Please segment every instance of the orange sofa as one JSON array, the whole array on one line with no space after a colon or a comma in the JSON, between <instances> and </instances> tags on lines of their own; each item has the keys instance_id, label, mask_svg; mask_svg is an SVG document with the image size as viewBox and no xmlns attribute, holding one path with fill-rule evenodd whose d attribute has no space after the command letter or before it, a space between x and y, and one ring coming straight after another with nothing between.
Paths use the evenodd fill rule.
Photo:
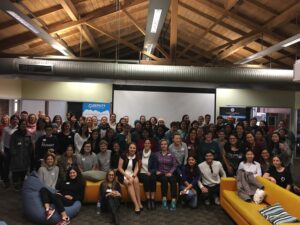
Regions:
<instances>
[{"instance_id":1,"label":"orange sofa","mask_svg":"<svg viewBox=\"0 0 300 225\"><path fill-rule=\"evenodd\" d=\"M87 181L86 184L85 188L84 201L86 203L95 203L98 201L99 197L99 190L101 182L102 181L96 182ZM125 186L121 184L121 190L122 200L126 202L131 200L127 192L127 190ZM155 200L157 201L161 201L161 183L159 182L158 181L156 185L156 189ZM140 183L141 196L141 200L143 201L146 200L144 189L142 183ZM169 188L168 193L168 197L167 195L168 200L171 200L170 189L170 187L167 188Z\"/></svg>"},{"instance_id":2,"label":"orange sofa","mask_svg":"<svg viewBox=\"0 0 300 225\"><path fill-rule=\"evenodd\" d=\"M257 180L263 184L265 188L266 196L263 203L258 205L253 202L249 203L239 198L236 191L236 180L233 178L222 178L221 182L220 193L220 200L222 208L225 210L238 225L270 225L271 223L266 220L258 211L258 210L262 208L276 203L280 203L285 210L292 215L300 219L300 197L261 177L257 177ZM295 224L299 225L300 223L289 223L295 225ZM288 225L288 223L284 224Z\"/></svg>"}]
</instances>

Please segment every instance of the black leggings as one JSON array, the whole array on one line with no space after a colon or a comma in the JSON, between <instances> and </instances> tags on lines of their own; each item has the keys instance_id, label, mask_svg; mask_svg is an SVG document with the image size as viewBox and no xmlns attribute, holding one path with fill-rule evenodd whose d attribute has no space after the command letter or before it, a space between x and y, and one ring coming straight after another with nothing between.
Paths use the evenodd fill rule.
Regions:
<instances>
[{"instance_id":1,"label":"black leggings","mask_svg":"<svg viewBox=\"0 0 300 225\"><path fill-rule=\"evenodd\" d=\"M171 193L171 197L174 198L176 198L177 193L177 189L176 182L174 175L168 177L163 174L157 176L157 180L161 182L161 187L162 197L167 197L168 186L168 182L170 185Z\"/></svg>"},{"instance_id":2,"label":"black leggings","mask_svg":"<svg viewBox=\"0 0 300 225\"><path fill-rule=\"evenodd\" d=\"M57 194L55 194L51 192L46 188L44 188L44 187L40 189L40 193L41 199L43 204L54 204L59 214L60 214L65 211L64 205L65 206L69 206L73 205L74 201L66 199L65 197Z\"/></svg>"},{"instance_id":3,"label":"black leggings","mask_svg":"<svg viewBox=\"0 0 300 225\"><path fill-rule=\"evenodd\" d=\"M146 192L155 192L156 190L156 179L155 175L152 174L149 176L144 173L139 173L139 179L141 183L143 183L145 193Z\"/></svg>"}]
</instances>

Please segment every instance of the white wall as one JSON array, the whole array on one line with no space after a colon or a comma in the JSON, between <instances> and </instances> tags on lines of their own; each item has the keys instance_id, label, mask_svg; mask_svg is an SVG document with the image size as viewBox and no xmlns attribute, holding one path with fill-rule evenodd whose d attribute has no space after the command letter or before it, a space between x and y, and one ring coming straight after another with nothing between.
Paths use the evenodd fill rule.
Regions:
<instances>
[{"instance_id":1,"label":"white wall","mask_svg":"<svg viewBox=\"0 0 300 225\"><path fill-rule=\"evenodd\" d=\"M27 111L29 113L33 113L37 115L38 115L39 110L40 111L45 112L45 101L37 100L22 100L21 106L21 110L19 111Z\"/></svg>"},{"instance_id":2,"label":"white wall","mask_svg":"<svg viewBox=\"0 0 300 225\"><path fill-rule=\"evenodd\" d=\"M42 81L24 80L22 82L22 99L32 99L55 100L73 101L84 102L103 102L108 103L112 101L112 84L96 83L65 82Z\"/></svg>"},{"instance_id":3,"label":"white wall","mask_svg":"<svg viewBox=\"0 0 300 225\"><path fill-rule=\"evenodd\" d=\"M65 101L49 101L48 109L48 113L50 117L50 118L54 118L55 115L60 115L62 116L62 120L64 121L66 120L67 106L67 102Z\"/></svg>"}]
</instances>

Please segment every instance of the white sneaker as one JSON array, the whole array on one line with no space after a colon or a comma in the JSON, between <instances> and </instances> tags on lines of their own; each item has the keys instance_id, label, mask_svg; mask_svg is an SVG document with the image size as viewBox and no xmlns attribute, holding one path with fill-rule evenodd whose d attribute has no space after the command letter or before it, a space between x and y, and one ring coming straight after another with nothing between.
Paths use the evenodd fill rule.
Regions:
<instances>
[{"instance_id":1,"label":"white sneaker","mask_svg":"<svg viewBox=\"0 0 300 225\"><path fill-rule=\"evenodd\" d=\"M214 202L216 205L220 205L220 202L219 197L215 197L214 200Z\"/></svg>"},{"instance_id":2,"label":"white sneaker","mask_svg":"<svg viewBox=\"0 0 300 225\"><path fill-rule=\"evenodd\" d=\"M207 206L211 205L210 204L210 200L208 199L204 201L204 204Z\"/></svg>"}]
</instances>

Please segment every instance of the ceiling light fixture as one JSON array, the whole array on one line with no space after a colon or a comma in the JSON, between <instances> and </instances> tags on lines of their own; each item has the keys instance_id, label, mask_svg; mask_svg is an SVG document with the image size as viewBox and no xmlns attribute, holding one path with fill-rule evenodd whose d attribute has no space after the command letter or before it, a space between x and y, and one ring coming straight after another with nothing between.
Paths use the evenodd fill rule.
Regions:
<instances>
[{"instance_id":1,"label":"ceiling light fixture","mask_svg":"<svg viewBox=\"0 0 300 225\"><path fill-rule=\"evenodd\" d=\"M298 42L300 42L300 38L299 38L295 40L294 40L282 45L283 48L284 46L284 48L292 45Z\"/></svg>"},{"instance_id":2,"label":"ceiling light fixture","mask_svg":"<svg viewBox=\"0 0 300 225\"><path fill-rule=\"evenodd\" d=\"M238 61L233 64L240 64L242 65L255 60L271 54L272 53L278 51L283 48L286 47L290 46L298 42L300 42L300 33L297 34L276 44L261 51L249 56L246 58Z\"/></svg>"},{"instance_id":3,"label":"ceiling light fixture","mask_svg":"<svg viewBox=\"0 0 300 225\"><path fill-rule=\"evenodd\" d=\"M154 14L151 27L151 33L156 33L158 28L160 17L161 17L162 9L155 9L154 12Z\"/></svg>"},{"instance_id":4,"label":"ceiling light fixture","mask_svg":"<svg viewBox=\"0 0 300 225\"><path fill-rule=\"evenodd\" d=\"M34 33L37 34L40 32L33 26L28 22L25 20L20 16L16 13L10 10L6 10L7 13L13 17L23 25Z\"/></svg>"},{"instance_id":5,"label":"ceiling light fixture","mask_svg":"<svg viewBox=\"0 0 300 225\"><path fill-rule=\"evenodd\" d=\"M63 55L68 56L70 55L65 51L67 50L63 45L59 44L52 44L51 46L55 49L62 53Z\"/></svg>"}]
</instances>

